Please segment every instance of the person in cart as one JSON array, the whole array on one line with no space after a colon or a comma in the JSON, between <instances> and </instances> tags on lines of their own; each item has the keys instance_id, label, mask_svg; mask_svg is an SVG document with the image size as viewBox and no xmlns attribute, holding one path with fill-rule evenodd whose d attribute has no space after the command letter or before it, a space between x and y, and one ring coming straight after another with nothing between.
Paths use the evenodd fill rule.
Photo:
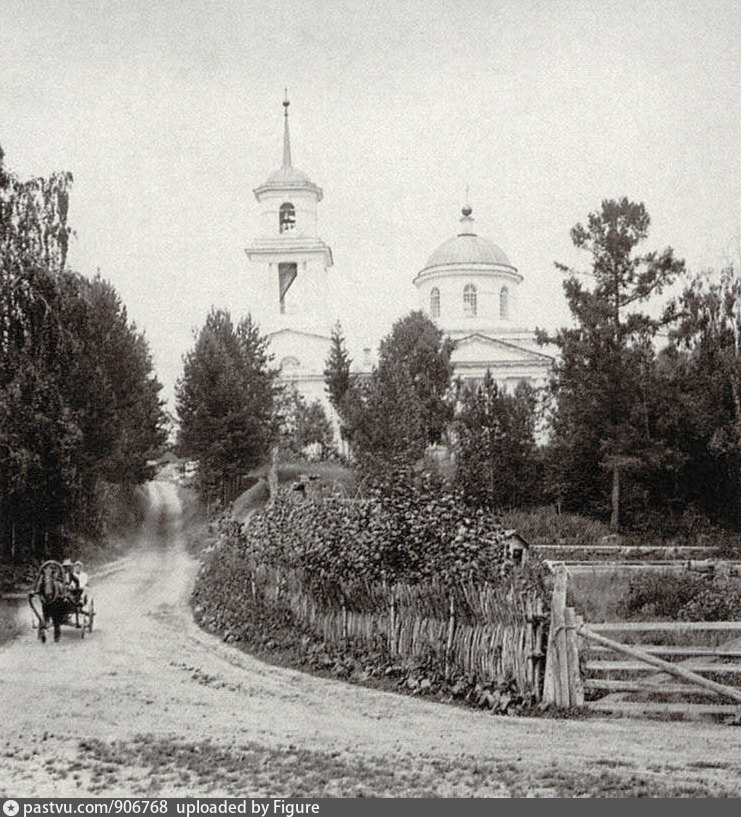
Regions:
<instances>
[{"instance_id":1,"label":"person in cart","mask_svg":"<svg viewBox=\"0 0 741 817\"><path fill-rule=\"evenodd\" d=\"M72 575L76 577L79 594L79 603L84 604L87 602L87 592L88 576L83 569L83 563L78 560L73 565Z\"/></svg>"},{"instance_id":2,"label":"person in cart","mask_svg":"<svg viewBox=\"0 0 741 817\"><path fill-rule=\"evenodd\" d=\"M73 563L69 557L63 561L62 566L64 570L64 583L68 595L73 602L78 605L84 603L82 600L84 591L84 586L81 580L81 576L87 579L82 572L82 562Z\"/></svg>"}]
</instances>

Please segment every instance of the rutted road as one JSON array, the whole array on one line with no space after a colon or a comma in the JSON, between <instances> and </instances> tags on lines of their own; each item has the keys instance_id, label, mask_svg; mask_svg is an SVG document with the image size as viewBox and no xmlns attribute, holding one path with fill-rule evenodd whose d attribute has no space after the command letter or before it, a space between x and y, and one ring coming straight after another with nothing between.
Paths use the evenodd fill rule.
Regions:
<instances>
[{"instance_id":1,"label":"rutted road","mask_svg":"<svg viewBox=\"0 0 741 817\"><path fill-rule=\"evenodd\" d=\"M555 720L500 717L348 685L266 665L200 631L192 621L187 601L199 564L185 552L181 529L181 508L175 484L157 481L149 486L153 509L131 553L115 570L90 582L97 614L94 633L82 641L76 630L64 627L60 643L40 645L30 627L30 611L22 611L29 624L21 636L0 648L0 796L244 795L249 796L392 794L483 795L574 793L563 781L581 779L587 792L628 791L636 785L697 787L699 793L714 791L741 794L741 729L722 725L621 720Z\"/></svg>"}]
</instances>

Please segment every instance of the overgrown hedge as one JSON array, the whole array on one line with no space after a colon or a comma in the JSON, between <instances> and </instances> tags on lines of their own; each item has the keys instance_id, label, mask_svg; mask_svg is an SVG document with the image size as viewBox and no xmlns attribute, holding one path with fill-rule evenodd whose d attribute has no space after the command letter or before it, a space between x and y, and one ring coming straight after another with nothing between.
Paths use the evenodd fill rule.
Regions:
<instances>
[{"instance_id":1,"label":"overgrown hedge","mask_svg":"<svg viewBox=\"0 0 741 817\"><path fill-rule=\"evenodd\" d=\"M430 477L422 477L415 485L387 493L377 490L361 501L336 496L302 499L285 492L255 513L245 527L233 526L229 532L245 559L256 565L263 564L301 570L310 581L417 582L435 580L451 584L462 581L497 582L512 568L505 558L503 526L492 513L468 507L458 494Z\"/></svg>"}]
</instances>

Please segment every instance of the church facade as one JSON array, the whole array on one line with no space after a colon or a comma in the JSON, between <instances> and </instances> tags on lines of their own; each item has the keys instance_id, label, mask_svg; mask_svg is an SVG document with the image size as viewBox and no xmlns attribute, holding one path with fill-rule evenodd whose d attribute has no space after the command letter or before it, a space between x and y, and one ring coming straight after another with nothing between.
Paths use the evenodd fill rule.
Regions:
<instances>
[{"instance_id":1,"label":"church facade","mask_svg":"<svg viewBox=\"0 0 741 817\"><path fill-rule=\"evenodd\" d=\"M332 327L342 316L342 305L331 302L332 251L318 233L318 207L324 192L303 171L293 168L288 119L289 101L284 101L283 165L253 191L259 206L259 228L245 250L249 265L247 289L251 313L267 337L282 380L295 386L310 403L317 399L334 419L324 388L323 371L329 351ZM518 288L523 278L501 249L474 232L471 207L463 209L459 232L434 251L412 282L417 289L419 306L456 344L453 354L454 376L466 380L482 380L488 368L499 384L511 391L522 380L538 387L547 383L553 359L539 351L532 332L519 324L520 305ZM367 349L353 367L358 374L371 372L374 354Z\"/></svg>"}]
</instances>

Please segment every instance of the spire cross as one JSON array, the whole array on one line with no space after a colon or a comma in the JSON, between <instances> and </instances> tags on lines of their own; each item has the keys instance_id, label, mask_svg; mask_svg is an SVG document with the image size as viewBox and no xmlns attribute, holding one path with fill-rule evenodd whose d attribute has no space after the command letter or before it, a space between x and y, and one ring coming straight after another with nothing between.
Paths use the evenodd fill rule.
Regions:
<instances>
[{"instance_id":1,"label":"spire cross","mask_svg":"<svg viewBox=\"0 0 741 817\"><path fill-rule=\"evenodd\" d=\"M285 88L285 97L283 102L284 110L284 135L283 158L283 168L292 168L290 145L290 141L288 121L288 108L290 104L288 97L287 88Z\"/></svg>"}]
</instances>

